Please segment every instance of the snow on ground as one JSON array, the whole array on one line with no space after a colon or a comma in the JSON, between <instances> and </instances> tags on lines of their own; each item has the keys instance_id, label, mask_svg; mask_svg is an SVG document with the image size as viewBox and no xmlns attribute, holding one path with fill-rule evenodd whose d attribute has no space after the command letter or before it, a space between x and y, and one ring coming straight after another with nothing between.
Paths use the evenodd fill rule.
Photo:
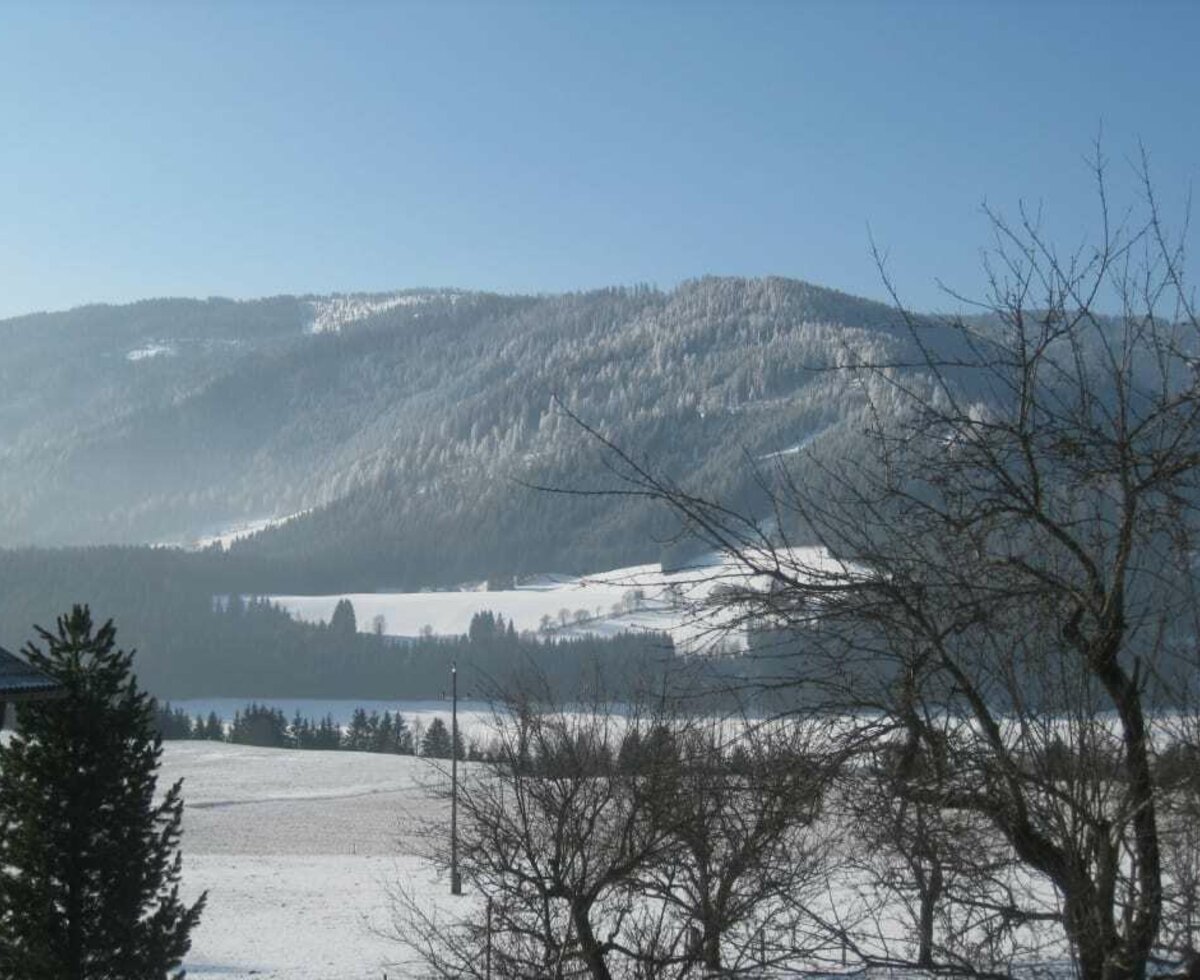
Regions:
<instances>
[{"instance_id":1,"label":"snow on ground","mask_svg":"<svg viewBox=\"0 0 1200 980\"><path fill-rule=\"evenodd\" d=\"M192 976L236 980L380 980L413 977L409 952L387 935L391 922L389 895L397 885L415 894L427 911L471 916L479 896L450 897L447 883L424 857L428 833L449 834L449 808L433 794L443 776L431 765L412 757L346 752L294 751L202 742L168 742L164 748L159 786L184 778L184 900L208 891L208 903L184 966ZM898 906L876 919L862 903L861 855L839 867L813 898L817 912L836 913L854 928L869 946L884 935L902 940L910 927ZM1044 882L1017 882L1021 889L1031 888L1054 908L1054 893ZM815 835L837 843L836 829L817 824ZM1058 957L1062 951L1049 945L1043 955Z\"/></svg>"},{"instance_id":2,"label":"snow on ground","mask_svg":"<svg viewBox=\"0 0 1200 980\"><path fill-rule=\"evenodd\" d=\"M500 614L520 631L537 631L549 619L553 635L610 634L627 630L661 630L671 633L678 648L700 650L721 632L721 623L700 607L718 585L747 585L748 575L733 562L715 555L697 560L691 567L664 573L658 564L634 566L580 577L540 576L509 590L400 593L392 592L356 593L312 596L276 595L268 597L299 619L328 622L338 601L344 597L352 602L360 631L371 630L376 616L382 616L384 633L395 636L414 636L428 630L435 634L454 635L467 633L472 615L486 609ZM803 561L820 562L822 553L817 549L794 549L794 556Z\"/></svg>"},{"instance_id":3,"label":"snow on ground","mask_svg":"<svg viewBox=\"0 0 1200 980\"><path fill-rule=\"evenodd\" d=\"M403 948L381 934L389 926L388 889L397 880L428 895L431 904L470 901L448 897L448 886L422 857L417 821L441 821L445 807L429 795L430 780L438 778L431 767L417 758L360 753L275 750L214 743L168 742L165 746L159 786L184 778L184 889L187 900L207 889L208 903L185 964L189 975L236 980L253 977L298 980L376 980L382 976L405 977Z\"/></svg>"},{"instance_id":4,"label":"snow on ground","mask_svg":"<svg viewBox=\"0 0 1200 980\"><path fill-rule=\"evenodd\" d=\"M398 885L415 894L427 911L470 916L479 896L449 897L447 883L424 857L424 832L449 833L448 808L431 793L441 777L432 766L412 757L355 753L266 749L217 743L169 742L164 750L159 786L184 778L184 899L189 901L207 890L208 903L184 965L191 976L233 980L374 980L412 977L411 954L387 935L392 921L388 896ZM858 888L861 863L848 861L813 898L818 912L837 913L851 923L867 911ZM899 907L877 919L869 915L854 928L869 945L884 935L901 940L910 928ZM817 826L816 836L836 841L835 829Z\"/></svg>"},{"instance_id":5,"label":"snow on ground","mask_svg":"<svg viewBox=\"0 0 1200 980\"><path fill-rule=\"evenodd\" d=\"M466 633L472 616L479 611L490 610L500 613L519 630L537 631L543 615L549 615L557 622L560 609L566 609L571 616L581 607L594 617L598 608L603 613L609 612L624 590L586 590L566 587L559 589L519 589L489 592L471 591L403 593L357 593L314 596L276 595L268 597L301 620L328 621L337 602L347 597L353 604L359 629L369 631L377 614L384 616L384 633L397 636L415 636L428 629L435 634L455 635Z\"/></svg>"}]
</instances>

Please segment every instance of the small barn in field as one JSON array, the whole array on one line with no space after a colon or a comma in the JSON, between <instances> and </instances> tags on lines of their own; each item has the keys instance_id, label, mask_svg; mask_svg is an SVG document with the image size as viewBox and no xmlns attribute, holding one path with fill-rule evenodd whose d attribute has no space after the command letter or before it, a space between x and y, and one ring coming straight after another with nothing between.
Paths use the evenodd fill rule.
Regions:
<instances>
[{"instance_id":1,"label":"small barn in field","mask_svg":"<svg viewBox=\"0 0 1200 980\"><path fill-rule=\"evenodd\" d=\"M52 699L62 696L62 685L51 676L37 669L21 658L0 647L0 728L11 721L8 710L9 704L18 705L25 702Z\"/></svg>"}]
</instances>

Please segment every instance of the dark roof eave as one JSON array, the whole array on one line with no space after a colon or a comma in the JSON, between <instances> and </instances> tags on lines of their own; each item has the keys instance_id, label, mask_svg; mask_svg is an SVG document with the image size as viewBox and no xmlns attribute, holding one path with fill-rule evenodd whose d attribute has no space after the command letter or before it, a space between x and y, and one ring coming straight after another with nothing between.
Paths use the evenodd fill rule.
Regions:
<instances>
[{"instance_id":1,"label":"dark roof eave","mask_svg":"<svg viewBox=\"0 0 1200 980\"><path fill-rule=\"evenodd\" d=\"M64 693L62 684L53 677L6 650L0 647L0 701L13 701L45 700L61 697Z\"/></svg>"},{"instance_id":2,"label":"dark roof eave","mask_svg":"<svg viewBox=\"0 0 1200 980\"><path fill-rule=\"evenodd\" d=\"M62 699L66 694L65 689L60 686L50 688L34 689L5 689L0 686L0 703L15 703L56 700Z\"/></svg>"}]
</instances>

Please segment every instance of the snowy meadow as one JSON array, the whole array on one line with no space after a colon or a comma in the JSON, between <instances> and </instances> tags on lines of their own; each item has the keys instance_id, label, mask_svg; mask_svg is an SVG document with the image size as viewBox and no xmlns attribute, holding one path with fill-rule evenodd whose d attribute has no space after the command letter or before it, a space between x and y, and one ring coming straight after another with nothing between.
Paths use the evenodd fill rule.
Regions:
<instances>
[{"instance_id":1,"label":"snowy meadow","mask_svg":"<svg viewBox=\"0 0 1200 980\"><path fill-rule=\"evenodd\" d=\"M237 980L253 977L293 980L364 980L407 975L397 964L405 951L380 933L389 927L387 891L398 880L427 894L431 902L454 903L430 864L420 858L416 822L438 817L443 805L429 796L428 781L436 772L418 758L360 753L277 750L217 743L170 742L165 745L159 786L184 778L184 881L188 899L207 889L208 904L185 965L189 975Z\"/></svg>"}]
</instances>

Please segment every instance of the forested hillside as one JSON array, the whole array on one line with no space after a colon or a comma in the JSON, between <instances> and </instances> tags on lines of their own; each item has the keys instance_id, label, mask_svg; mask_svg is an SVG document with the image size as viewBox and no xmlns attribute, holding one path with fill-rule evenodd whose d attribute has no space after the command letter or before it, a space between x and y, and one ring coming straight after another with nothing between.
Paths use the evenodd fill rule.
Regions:
<instances>
[{"instance_id":1,"label":"forested hillside","mask_svg":"<svg viewBox=\"0 0 1200 980\"><path fill-rule=\"evenodd\" d=\"M261 587L300 590L435 585L504 572L578 571L654 558L673 529L647 507L622 499L549 496L526 489L524 482L591 489L610 479L596 445L560 408L560 404L675 477L754 510L754 468L792 459L801 444L818 453L855 453L864 393L823 368L856 357L900 357L908 338L889 308L794 280L702 279L668 293L642 287L557 296L518 297L426 290L371 297L281 298L249 302L165 300L31 316L0 324L0 544L182 542L239 521L306 513L235 547L235 553L272 572Z\"/></svg>"}]
</instances>

